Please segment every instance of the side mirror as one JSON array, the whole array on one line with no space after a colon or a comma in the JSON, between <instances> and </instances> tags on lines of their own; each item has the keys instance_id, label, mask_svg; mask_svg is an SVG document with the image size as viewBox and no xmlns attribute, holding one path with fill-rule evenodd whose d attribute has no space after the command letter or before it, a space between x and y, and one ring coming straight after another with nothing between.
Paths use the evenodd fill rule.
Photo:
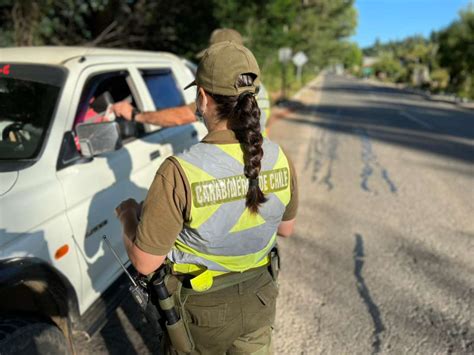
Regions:
<instances>
[{"instance_id":1,"label":"side mirror","mask_svg":"<svg viewBox=\"0 0 474 355\"><path fill-rule=\"evenodd\" d=\"M83 123L76 126L76 132L83 156L88 157L92 157L100 154L117 150L122 147L122 143L118 124L115 122L103 122L101 123Z\"/></svg>"}]
</instances>

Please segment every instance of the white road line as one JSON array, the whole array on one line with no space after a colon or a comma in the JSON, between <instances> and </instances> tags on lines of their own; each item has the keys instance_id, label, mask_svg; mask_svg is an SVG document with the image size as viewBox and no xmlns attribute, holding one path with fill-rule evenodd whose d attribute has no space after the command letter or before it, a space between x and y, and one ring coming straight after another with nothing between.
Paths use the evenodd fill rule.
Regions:
<instances>
[{"instance_id":1,"label":"white road line","mask_svg":"<svg viewBox=\"0 0 474 355\"><path fill-rule=\"evenodd\" d=\"M404 111L399 111L401 115L415 122L424 127L429 129L433 129L434 127L431 125L423 121L409 113Z\"/></svg>"}]
</instances>

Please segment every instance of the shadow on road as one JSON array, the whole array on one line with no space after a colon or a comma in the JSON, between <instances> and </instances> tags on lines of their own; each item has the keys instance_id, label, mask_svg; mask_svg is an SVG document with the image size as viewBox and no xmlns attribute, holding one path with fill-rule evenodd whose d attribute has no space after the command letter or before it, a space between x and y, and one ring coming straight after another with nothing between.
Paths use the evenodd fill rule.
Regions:
<instances>
[{"instance_id":1,"label":"shadow on road","mask_svg":"<svg viewBox=\"0 0 474 355\"><path fill-rule=\"evenodd\" d=\"M131 297L127 297L120 306L108 319L107 325L101 330L100 335L105 343L108 354L115 354L120 355L131 354L159 354L160 346L159 340L157 335L153 333L153 329L145 319L140 309Z\"/></svg>"},{"instance_id":2,"label":"shadow on road","mask_svg":"<svg viewBox=\"0 0 474 355\"><path fill-rule=\"evenodd\" d=\"M355 245L353 254L354 262L354 275L356 279L356 284L357 290L367 309L372 319L374 328L372 336L373 336L372 349L372 354L376 354L380 352L381 348L381 342L380 335L385 329L384 325L382 321L379 309L372 298L369 290L362 275L362 270L364 263L364 250L363 239L360 234L355 234Z\"/></svg>"}]
</instances>

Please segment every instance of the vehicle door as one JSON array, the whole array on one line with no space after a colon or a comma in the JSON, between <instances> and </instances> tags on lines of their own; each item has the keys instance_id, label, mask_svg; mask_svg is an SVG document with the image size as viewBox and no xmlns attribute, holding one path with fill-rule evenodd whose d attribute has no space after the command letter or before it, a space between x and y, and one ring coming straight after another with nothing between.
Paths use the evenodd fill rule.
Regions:
<instances>
[{"instance_id":1,"label":"vehicle door","mask_svg":"<svg viewBox=\"0 0 474 355\"><path fill-rule=\"evenodd\" d=\"M85 158L81 153L75 132L78 125L86 121L90 123L100 123L114 118L109 111L98 112L94 104L106 95L111 102L126 100L140 109L144 108L140 89L130 74L131 67L124 65L116 65L110 66L96 65L84 70L79 77L74 97L78 97L71 107L72 117L67 127L58 161L57 174L63 188L67 209L67 214L74 233L74 238L80 253L80 262L83 269L81 313L87 309L100 295L122 272L112 253L103 242L102 236L106 235L124 262L128 260L123 244L120 224L115 216L114 209L123 200L131 197L141 202L145 197L150 183L163 158L171 153L170 147L138 138L144 135L144 127L138 123L132 130L128 121L116 117L121 129L123 148L91 158Z\"/></svg>"}]
</instances>

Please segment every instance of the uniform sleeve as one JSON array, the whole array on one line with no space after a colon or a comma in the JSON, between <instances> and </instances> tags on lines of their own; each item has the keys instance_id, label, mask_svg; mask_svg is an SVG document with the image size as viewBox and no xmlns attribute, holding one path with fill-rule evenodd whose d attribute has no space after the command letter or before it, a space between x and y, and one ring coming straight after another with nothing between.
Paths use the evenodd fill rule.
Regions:
<instances>
[{"instance_id":1,"label":"uniform sleeve","mask_svg":"<svg viewBox=\"0 0 474 355\"><path fill-rule=\"evenodd\" d=\"M298 206L298 191L296 171L292 162L287 156L288 161L290 169L290 174L291 178L290 185L291 196L290 201L286 208L281 221L286 221L294 219L296 217Z\"/></svg>"},{"instance_id":2,"label":"uniform sleeve","mask_svg":"<svg viewBox=\"0 0 474 355\"><path fill-rule=\"evenodd\" d=\"M157 173L145 199L141 216L137 231L135 242L138 248L148 253L156 255L166 255L172 247L178 235L181 231L188 212L186 186L187 182L180 169L176 166L177 162L169 158L167 158L160 167Z\"/></svg>"}]
</instances>

